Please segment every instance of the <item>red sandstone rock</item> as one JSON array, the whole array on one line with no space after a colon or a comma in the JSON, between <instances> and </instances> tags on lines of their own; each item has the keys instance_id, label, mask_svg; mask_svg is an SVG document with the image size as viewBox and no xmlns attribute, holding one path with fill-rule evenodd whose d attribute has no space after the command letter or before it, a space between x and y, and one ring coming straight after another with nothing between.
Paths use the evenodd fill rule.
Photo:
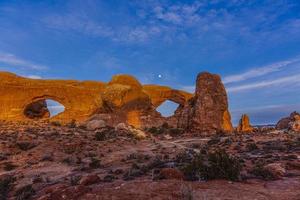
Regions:
<instances>
[{"instance_id":1,"label":"red sandstone rock","mask_svg":"<svg viewBox=\"0 0 300 200\"><path fill-rule=\"evenodd\" d=\"M228 104L226 91L224 85L223 85L219 76L205 72L199 74L197 78L195 96L182 108L176 113L179 115L179 126L190 130L194 132L203 132L212 133L220 131L231 131L233 130L228 109Z\"/></svg>"},{"instance_id":2,"label":"red sandstone rock","mask_svg":"<svg viewBox=\"0 0 300 200\"><path fill-rule=\"evenodd\" d=\"M184 178L184 176L182 172L176 169L172 168L164 168L160 170L160 174L161 178L166 179L172 179L183 180Z\"/></svg>"},{"instance_id":3,"label":"red sandstone rock","mask_svg":"<svg viewBox=\"0 0 300 200\"><path fill-rule=\"evenodd\" d=\"M102 128L104 128L106 125L105 121L101 120L102 119L98 120L94 119L96 120L92 120L87 123L86 126L88 130L94 130Z\"/></svg>"},{"instance_id":4,"label":"red sandstone rock","mask_svg":"<svg viewBox=\"0 0 300 200\"><path fill-rule=\"evenodd\" d=\"M250 120L248 116L249 115L243 114L239 122L239 124L237 128L237 131L241 133L245 132L249 132L253 131L253 128L250 123Z\"/></svg>"},{"instance_id":5,"label":"red sandstone rock","mask_svg":"<svg viewBox=\"0 0 300 200\"><path fill-rule=\"evenodd\" d=\"M92 175L89 175L85 177L82 178L79 183L81 185L85 185L85 186L97 183L101 181L100 177L94 174L90 174Z\"/></svg>"}]
</instances>

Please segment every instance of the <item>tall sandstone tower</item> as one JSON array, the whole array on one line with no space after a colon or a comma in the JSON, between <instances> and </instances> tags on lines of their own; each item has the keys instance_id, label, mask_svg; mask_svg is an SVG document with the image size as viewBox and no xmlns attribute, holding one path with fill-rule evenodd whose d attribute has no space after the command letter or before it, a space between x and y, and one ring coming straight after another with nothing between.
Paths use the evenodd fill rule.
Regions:
<instances>
[{"instance_id":1,"label":"tall sandstone tower","mask_svg":"<svg viewBox=\"0 0 300 200\"><path fill-rule=\"evenodd\" d=\"M213 134L217 132L229 132L233 131L230 114L228 110L228 103L227 94L224 86L219 75L211 74L207 72L202 73L198 74L196 84L195 96L178 112L177 112L179 116L178 121L179 127L195 132Z\"/></svg>"}]
</instances>

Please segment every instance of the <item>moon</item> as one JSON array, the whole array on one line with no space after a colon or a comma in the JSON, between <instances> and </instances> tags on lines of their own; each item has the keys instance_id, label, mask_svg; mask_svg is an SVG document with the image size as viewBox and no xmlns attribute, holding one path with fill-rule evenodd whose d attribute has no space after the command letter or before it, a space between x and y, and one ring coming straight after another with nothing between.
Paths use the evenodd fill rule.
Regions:
<instances>
[{"instance_id":1,"label":"moon","mask_svg":"<svg viewBox=\"0 0 300 200\"><path fill-rule=\"evenodd\" d=\"M158 78L162 78L162 75L160 74L159 73Z\"/></svg>"}]
</instances>

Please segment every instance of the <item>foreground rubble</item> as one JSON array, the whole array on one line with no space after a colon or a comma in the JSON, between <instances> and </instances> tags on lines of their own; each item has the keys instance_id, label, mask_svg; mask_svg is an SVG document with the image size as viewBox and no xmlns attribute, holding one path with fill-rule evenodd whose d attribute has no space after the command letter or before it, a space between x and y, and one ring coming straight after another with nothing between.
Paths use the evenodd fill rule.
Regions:
<instances>
[{"instance_id":1,"label":"foreground rubble","mask_svg":"<svg viewBox=\"0 0 300 200\"><path fill-rule=\"evenodd\" d=\"M24 124L8 123L0 123L0 199L89 199L295 199L299 199L300 193L300 135L293 132L268 130L264 132L257 129L255 133L241 134L219 134L208 137L200 137L198 133L194 134L186 133L179 129L170 128L165 125L161 127L144 130L135 129L122 124L114 128L100 125L93 129L72 124L63 127L59 124L37 123ZM225 173L219 173L218 167Z\"/></svg>"}]
</instances>

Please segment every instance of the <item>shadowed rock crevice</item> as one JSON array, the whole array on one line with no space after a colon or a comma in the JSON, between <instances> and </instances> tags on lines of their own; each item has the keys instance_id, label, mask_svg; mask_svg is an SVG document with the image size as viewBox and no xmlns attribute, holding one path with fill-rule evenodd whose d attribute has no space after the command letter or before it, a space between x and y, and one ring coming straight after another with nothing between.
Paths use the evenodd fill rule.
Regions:
<instances>
[{"instance_id":1,"label":"shadowed rock crevice","mask_svg":"<svg viewBox=\"0 0 300 200\"><path fill-rule=\"evenodd\" d=\"M25 109L24 110L24 115L29 118L32 119L43 119L48 118L50 117L50 113L47 107L47 104L45 100L39 100L34 102L33 102L27 105Z\"/></svg>"}]
</instances>

